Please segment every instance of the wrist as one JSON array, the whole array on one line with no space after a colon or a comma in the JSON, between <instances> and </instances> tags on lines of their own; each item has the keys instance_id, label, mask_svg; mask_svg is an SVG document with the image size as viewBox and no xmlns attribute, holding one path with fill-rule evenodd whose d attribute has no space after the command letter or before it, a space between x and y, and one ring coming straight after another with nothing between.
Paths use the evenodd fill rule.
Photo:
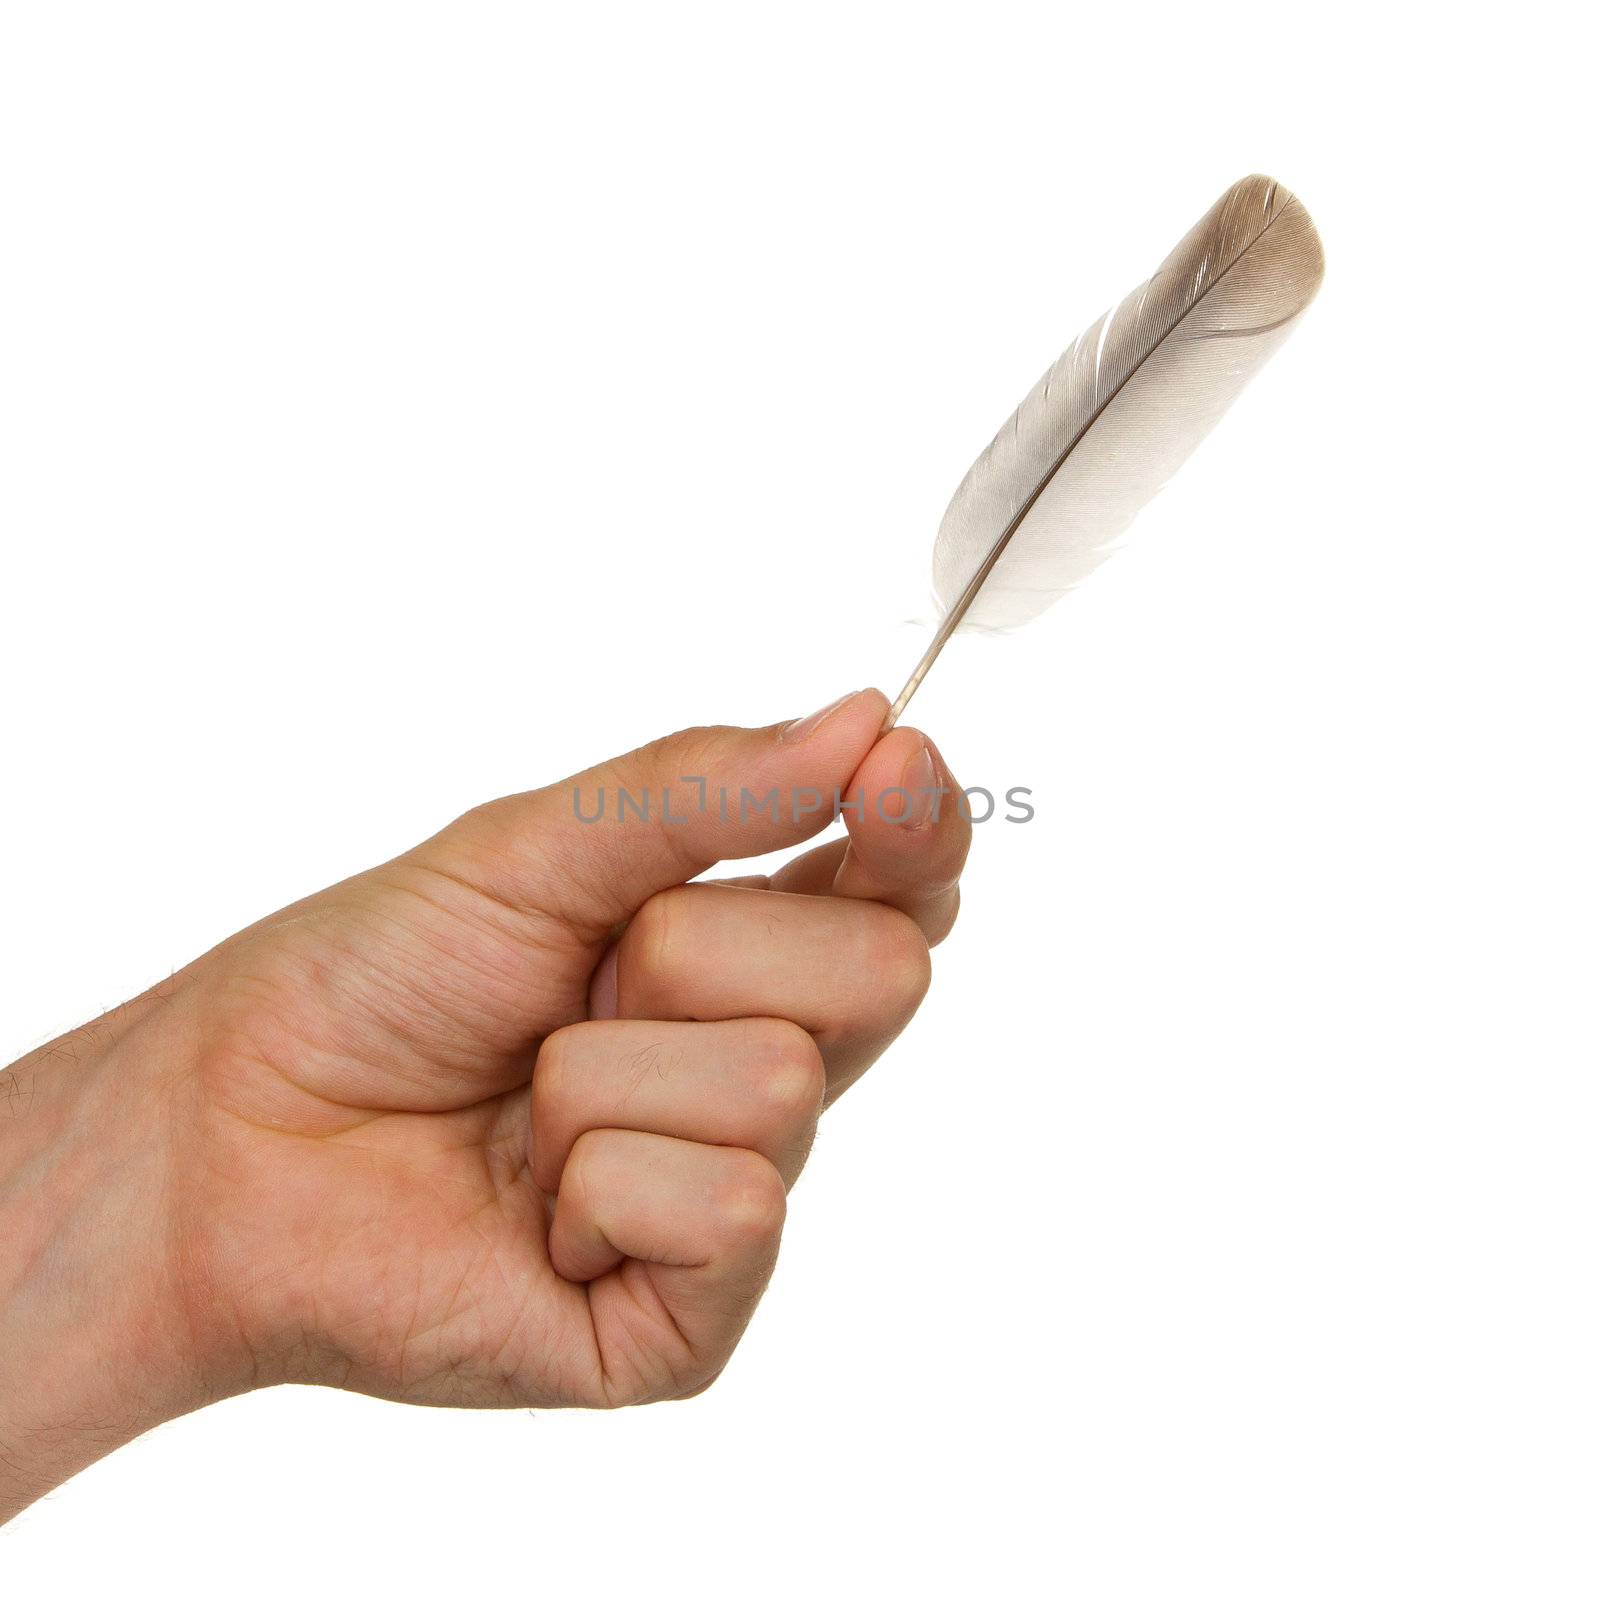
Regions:
<instances>
[{"instance_id":1,"label":"wrist","mask_svg":"<svg viewBox=\"0 0 1600 1600\"><path fill-rule=\"evenodd\" d=\"M148 996L102 1024L69 1034L0 1073L0 1522L99 1457L148 1429L244 1384L221 1381L184 1275L172 1143L172 1096L183 1093L183 1074L169 1069L172 1020L166 1003Z\"/></svg>"}]
</instances>

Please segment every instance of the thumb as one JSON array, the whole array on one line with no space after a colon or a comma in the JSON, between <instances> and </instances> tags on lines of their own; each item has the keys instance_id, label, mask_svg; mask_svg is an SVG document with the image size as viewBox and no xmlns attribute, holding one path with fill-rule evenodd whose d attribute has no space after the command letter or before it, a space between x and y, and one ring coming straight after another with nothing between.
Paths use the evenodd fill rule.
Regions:
<instances>
[{"instance_id":1,"label":"thumb","mask_svg":"<svg viewBox=\"0 0 1600 1600\"><path fill-rule=\"evenodd\" d=\"M721 860L761 855L806 840L827 826L834 816L834 799L877 738L886 709L885 696L873 689L854 692L803 718L759 728L701 727L677 732L555 784L480 807L420 849L498 901L521 910L551 914L586 936L597 937L632 915L652 894L696 876Z\"/></svg>"}]
</instances>

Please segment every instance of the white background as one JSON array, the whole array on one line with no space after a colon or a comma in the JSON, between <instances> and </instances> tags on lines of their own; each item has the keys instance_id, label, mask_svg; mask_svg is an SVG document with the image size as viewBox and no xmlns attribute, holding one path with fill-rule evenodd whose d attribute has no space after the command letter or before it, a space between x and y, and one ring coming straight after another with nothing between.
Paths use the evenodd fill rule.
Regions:
<instances>
[{"instance_id":1,"label":"white background","mask_svg":"<svg viewBox=\"0 0 1600 1600\"><path fill-rule=\"evenodd\" d=\"M1600 1589L1600 1180L1596 1032L1596 553L1591 472L1595 262L1585 51L1544 4L1478 23L1472 6L83 5L61 0L0 10L0 646L4 837L0 1049L15 1054L159 978L240 924L409 844L462 809L688 722L792 716L866 681L894 689L925 641L927 549L947 496L971 458L1070 336L1140 279L1231 180L1259 168L1298 191L1323 230L1329 276L1312 315L1104 571L1026 635L954 646L915 707L965 782L1035 789L1036 822L980 829L963 919L913 1031L824 1127L769 1298L724 1382L699 1402L616 1416L435 1413L311 1390L264 1393L170 1425L75 1480L0 1536L6 1596L356 1594L1068 1594L1076 1596L1584 1596Z\"/></svg>"}]
</instances>

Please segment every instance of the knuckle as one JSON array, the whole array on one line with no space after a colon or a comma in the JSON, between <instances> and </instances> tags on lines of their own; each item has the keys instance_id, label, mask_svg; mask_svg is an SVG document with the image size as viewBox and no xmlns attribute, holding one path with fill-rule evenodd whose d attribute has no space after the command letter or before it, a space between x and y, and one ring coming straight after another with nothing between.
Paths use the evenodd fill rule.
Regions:
<instances>
[{"instance_id":1,"label":"knuckle","mask_svg":"<svg viewBox=\"0 0 1600 1600\"><path fill-rule=\"evenodd\" d=\"M816 1042L807 1031L795 1024L779 1021L765 1028L755 1055L755 1087L763 1107L783 1127L813 1119L820 1111L826 1084L826 1070Z\"/></svg>"},{"instance_id":2,"label":"knuckle","mask_svg":"<svg viewBox=\"0 0 1600 1600\"><path fill-rule=\"evenodd\" d=\"M663 736L643 747L652 765L658 771L675 766L681 768L684 775L695 775L714 763L726 745L730 729L717 725L694 725Z\"/></svg>"},{"instance_id":3,"label":"knuckle","mask_svg":"<svg viewBox=\"0 0 1600 1600\"><path fill-rule=\"evenodd\" d=\"M515 797L506 796L480 803L459 815L447 827L411 852L411 858L472 884L493 883L504 872L507 862L515 856L521 818Z\"/></svg>"},{"instance_id":4,"label":"knuckle","mask_svg":"<svg viewBox=\"0 0 1600 1600\"><path fill-rule=\"evenodd\" d=\"M716 1225L725 1242L732 1246L767 1244L775 1240L781 1232L786 1212L787 1197L782 1177L771 1163L755 1152L742 1150L730 1153L727 1170L715 1191L713 1201Z\"/></svg>"},{"instance_id":5,"label":"knuckle","mask_svg":"<svg viewBox=\"0 0 1600 1600\"><path fill-rule=\"evenodd\" d=\"M651 741L617 762L617 769L623 782L639 788L656 789L664 785L671 787L687 780L702 778L726 765L732 743L741 731L724 726L697 725L675 731Z\"/></svg>"},{"instance_id":6,"label":"knuckle","mask_svg":"<svg viewBox=\"0 0 1600 1600\"><path fill-rule=\"evenodd\" d=\"M460 814L426 844L457 848L469 856L497 845L507 828L507 803L504 796L496 799L476 804Z\"/></svg>"},{"instance_id":7,"label":"knuckle","mask_svg":"<svg viewBox=\"0 0 1600 1600\"><path fill-rule=\"evenodd\" d=\"M630 1000L636 1003L655 993L669 976L676 930L681 921L688 886L680 886L654 894L635 913L623 938L618 957L620 974Z\"/></svg>"},{"instance_id":8,"label":"knuckle","mask_svg":"<svg viewBox=\"0 0 1600 1600\"><path fill-rule=\"evenodd\" d=\"M875 982L905 1007L914 1010L925 996L931 983L932 967L928 942L915 922L903 913L888 907L876 907L866 938L866 964Z\"/></svg>"},{"instance_id":9,"label":"knuckle","mask_svg":"<svg viewBox=\"0 0 1600 1600\"><path fill-rule=\"evenodd\" d=\"M532 1092L536 1121L540 1113L548 1114L561 1110L571 1101L574 1083L573 1060L577 1031L583 1024L575 1024L557 1030L546 1037L539 1047L535 1062L532 1081Z\"/></svg>"}]
</instances>

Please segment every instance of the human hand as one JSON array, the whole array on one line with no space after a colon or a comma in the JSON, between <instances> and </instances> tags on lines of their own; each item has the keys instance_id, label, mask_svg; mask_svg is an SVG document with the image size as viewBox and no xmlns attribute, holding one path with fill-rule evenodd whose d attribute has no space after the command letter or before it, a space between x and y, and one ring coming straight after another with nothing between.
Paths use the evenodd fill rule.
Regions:
<instances>
[{"instance_id":1,"label":"human hand","mask_svg":"<svg viewBox=\"0 0 1600 1600\"><path fill-rule=\"evenodd\" d=\"M480 807L404 856L288 908L230 939L152 993L0 1074L0 1198L10 1238L0 1256L0 1516L150 1424L229 1393L283 1381L327 1383L420 1403L485 1406L619 1405L698 1392L725 1364L773 1267L787 1190L803 1165L819 1112L873 1062L914 1013L929 980L928 948L950 930L970 831L938 752L908 728L878 738L884 697L868 690L789 727L690 729L561 784ZM772 878L686 884L720 859L768 853L821 831L836 789L863 803L846 814L848 837L801 855ZM648 818L617 819L618 790L652 794ZM604 789L605 819L584 824Z\"/></svg>"}]
</instances>

